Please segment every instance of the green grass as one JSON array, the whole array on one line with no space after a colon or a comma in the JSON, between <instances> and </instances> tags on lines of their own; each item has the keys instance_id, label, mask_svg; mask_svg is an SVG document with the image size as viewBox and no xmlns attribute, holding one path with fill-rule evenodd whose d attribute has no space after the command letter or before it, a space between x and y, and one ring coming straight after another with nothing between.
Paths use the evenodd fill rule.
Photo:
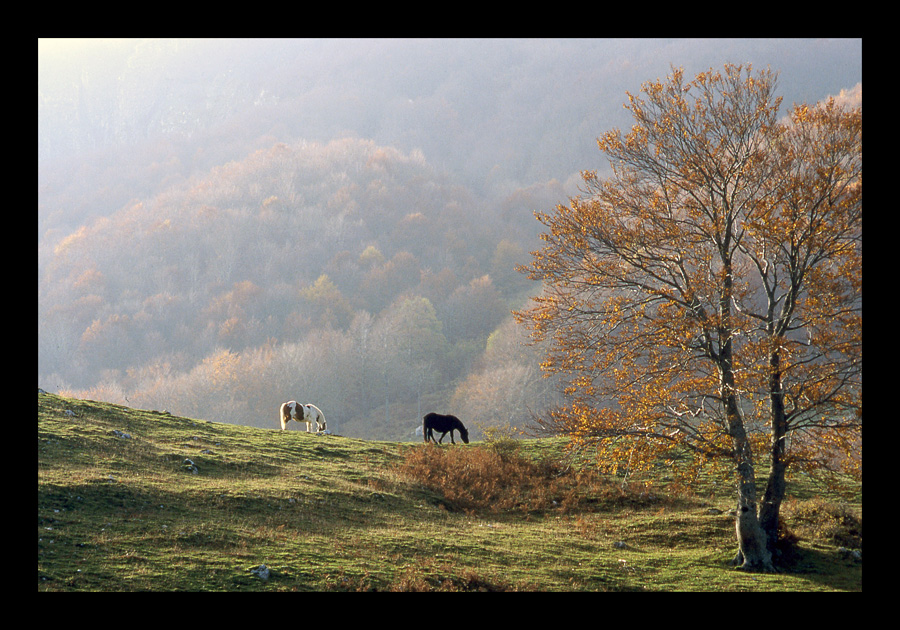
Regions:
<instances>
[{"instance_id":1,"label":"green grass","mask_svg":"<svg viewBox=\"0 0 900 630\"><path fill-rule=\"evenodd\" d=\"M810 528L804 536L790 570L774 574L749 574L729 568L735 549L729 489L706 484L691 492L658 484L649 492L590 474L579 476L561 464L565 456L561 440L525 440L501 458L534 461L535 467L503 474L494 443L436 447L261 429L203 421L38 393L38 590L43 591L296 591L417 590L474 591L861 591L861 563L841 553L842 541ZM416 478L427 466L451 464L480 470L470 496L421 483ZM506 493L520 493L522 501L501 505L494 493L499 483ZM803 506L802 496L816 494L808 479L794 491ZM252 572L262 563L271 570L267 581ZM861 515L858 493L848 509ZM188 458L197 466L195 474L183 464ZM537 483L518 486L533 474Z\"/></svg>"}]
</instances>

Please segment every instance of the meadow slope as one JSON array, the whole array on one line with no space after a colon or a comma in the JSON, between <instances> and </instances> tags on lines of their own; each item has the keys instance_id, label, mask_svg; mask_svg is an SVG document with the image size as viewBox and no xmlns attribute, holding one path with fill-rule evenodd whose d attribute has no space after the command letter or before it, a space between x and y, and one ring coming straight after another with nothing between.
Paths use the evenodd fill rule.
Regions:
<instances>
[{"instance_id":1,"label":"meadow slope","mask_svg":"<svg viewBox=\"0 0 900 630\"><path fill-rule=\"evenodd\" d=\"M38 591L681 591L861 591L861 561L848 556L835 536L801 535L801 548L789 571L768 575L745 574L728 568L734 549L729 491L718 486L626 488L619 482L584 481L558 440L527 440L502 453L490 442L438 447L262 429L179 417L38 392ZM552 478L534 488L549 488L539 501L507 479L471 483L473 496L487 486L522 495L520 502L477 504L415 481L416 470L454 458L469 470L479 461L485 471L518 458L539 462ZM791 509L808 504L816 488L794 487ZM861 548L861 500L858 493L842 509L859 515L859 544Z\"/></svg>"}]
</instances>

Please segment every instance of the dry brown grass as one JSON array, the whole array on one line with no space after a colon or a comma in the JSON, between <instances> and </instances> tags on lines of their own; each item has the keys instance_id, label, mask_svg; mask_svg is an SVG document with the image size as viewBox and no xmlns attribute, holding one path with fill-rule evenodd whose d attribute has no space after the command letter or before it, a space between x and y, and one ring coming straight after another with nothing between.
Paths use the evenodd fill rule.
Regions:
<instances>
[{"instance_id":1,"label":"dry brown grass","mask_svg":"<svg viewBox=\"0 0 900 630\"><path fill-rule=\"evenodd\" d=\"M409 450L397 468L398 473L441 495L448 509L472 513L481 512L497 513L501 512L538 513L552 510L563 514L599 510L628 505L642 507L663 502L665 498L646 492L644 488L613 481L591 469L577 470L561 462L550 460L534 460L521 455L514 449L499 449L487 447L446 447L425 445Z\"/></svg>"}]
</instances>

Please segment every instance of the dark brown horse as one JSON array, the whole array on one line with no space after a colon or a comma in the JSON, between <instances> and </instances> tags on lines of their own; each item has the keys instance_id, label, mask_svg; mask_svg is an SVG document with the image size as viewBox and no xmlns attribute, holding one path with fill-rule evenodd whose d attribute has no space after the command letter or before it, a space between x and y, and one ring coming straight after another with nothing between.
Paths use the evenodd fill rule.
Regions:
<instances>
[{"instance_id":1,"label":"dark brown horse","mask_svg":"<svg viewBox=\"0 0 900 630\"><path fill-rule=\"evenodd\" d=\"M451 443L455 444L453 437L453 430L459 431L462 441L467 444L469 443L468 432L462 422L456 417L452 415L445 415L433 413L429 413L423 417L424 441L426 442L430 439L436 443L441 443L445 435L449 432L451 436ZM435 440L433 433L435 431L441 433L440 440Z\"/></svg>"}]
</instances>

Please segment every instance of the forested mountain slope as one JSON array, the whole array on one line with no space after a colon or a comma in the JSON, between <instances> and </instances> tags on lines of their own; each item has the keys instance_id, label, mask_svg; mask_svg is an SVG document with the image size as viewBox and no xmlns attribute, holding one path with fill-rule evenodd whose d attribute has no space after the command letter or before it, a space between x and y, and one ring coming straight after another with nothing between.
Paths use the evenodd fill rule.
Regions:
<instances>
[{"instance_id":1,"label":"forested mountain slope","mask_svg":"<svg viewBox=\"0 0 900 630\"><path fill-rule=\"evenodd\" d=\"M392 415L404 416L403 429L392 430L396 437L410 432L422 406L446 405L456 388L483 355L488 338L534 287L514 267L524 262L535 240L531 225L520 220L527 195L509 201L505 212L487 212L469 193L433 169L419 152L408 154L364 140L345 139L326 143L277 144L103 218L80 229L56 245L40 279L40 359L43 370L71 388L91 388L93 375L102 375L92 394L204 417L204 408L227 404L232 421L261 426L271 424L279 400L297 397L330 410L339 426L371 435L373 422L393 424ZM535 190L532 204L557 191ZM495 337L519 335L509 324Z\"/></svg>"}]
</instances>

